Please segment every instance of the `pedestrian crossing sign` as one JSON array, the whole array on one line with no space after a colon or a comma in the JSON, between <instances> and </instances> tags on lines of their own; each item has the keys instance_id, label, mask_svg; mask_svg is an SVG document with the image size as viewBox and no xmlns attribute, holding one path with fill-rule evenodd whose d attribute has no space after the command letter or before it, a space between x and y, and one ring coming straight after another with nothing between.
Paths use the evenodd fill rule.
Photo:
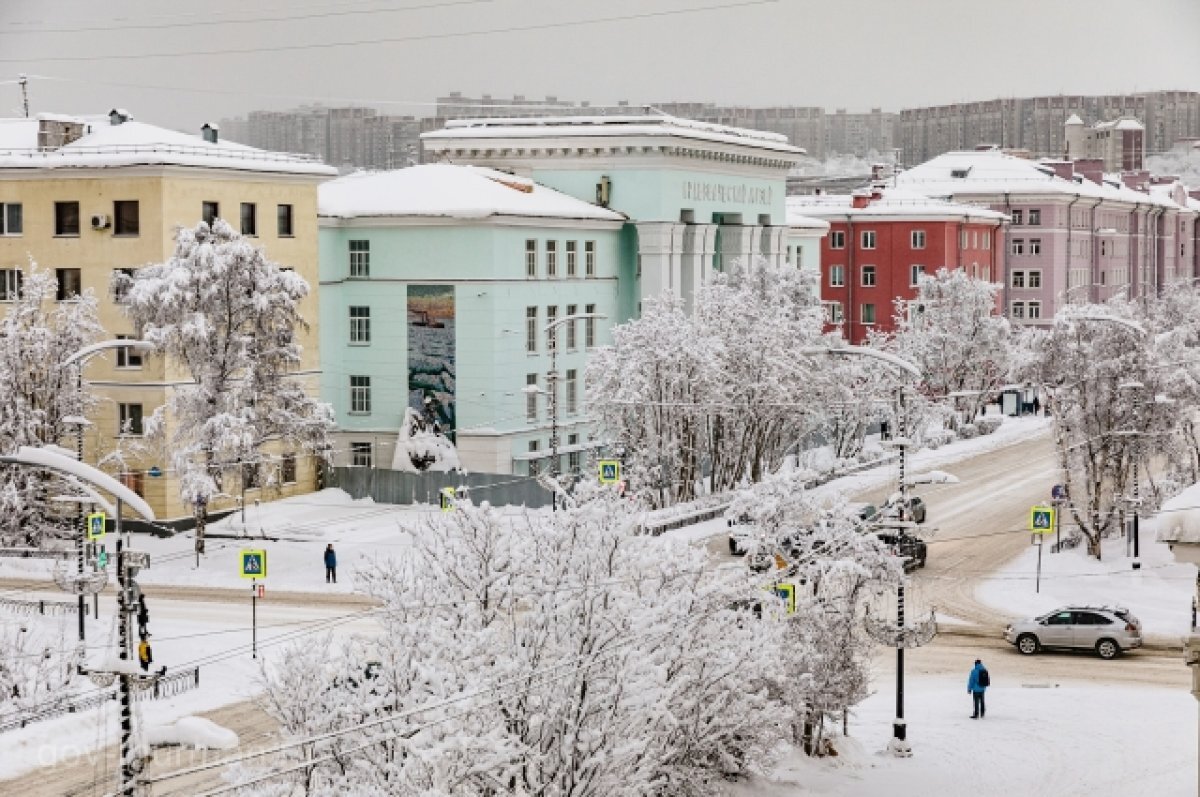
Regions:
<instances>
[{"instance_id":1,"label":"pedestrian crossing sign","mask_svg":"<svg viewBox=\"0 0 1200 797\"><path fill-rule=\"evenodd\" d=\"M1055 524L1055 508L1050 506L1035 506L1031 508L1030 523L1030 529L1032 533L1039 534L1048 534L1053 532Z\"/></svg>"},{"instance_id":2,"label":"pedestrian crossing sign","mask_svg":"<svg viewBox=\"0 0 1200 797\"><path fill-rule=\"evenodd\" d=\"M616 460L600 460L598 464L599 468L599 480L601 484L614 484L620 481L620 462Z\"/></svg>"},{"instance_id":3,"label":"pedestrian crossing sign","mask_svg":"<svg viewBox=\"0 0 1200 797\"><path fill-rule=\"evenodd\" d=\"M267 558L265 550L241 550L240 555L240 576L244 578L257 579L267 577Z\"/></svg>"},{"instance_id":4,"label":"pedestrian crossing sign","mask_svg":"<svg viewBox=\"0 0 1200 797\"><path fill-rule=\"evenodd\" d=\"M440 507L443 512L450 512L454 510L455 504L456 490L452 487L449 487L440 489Z\"/></svg>"},{"instance_id":5,"label":"pedestrian crossing sign","mask_svg":"<svg viewBox=\"0 0 1200 797\"><path fill-rule=\"evenodd\" d=\"M106 517L105 513L101 512L89 513L86 518L87 526L87 538L91 540L99 539L104 537L106 533L105 527Z\"/></svg>"}]
</instances>

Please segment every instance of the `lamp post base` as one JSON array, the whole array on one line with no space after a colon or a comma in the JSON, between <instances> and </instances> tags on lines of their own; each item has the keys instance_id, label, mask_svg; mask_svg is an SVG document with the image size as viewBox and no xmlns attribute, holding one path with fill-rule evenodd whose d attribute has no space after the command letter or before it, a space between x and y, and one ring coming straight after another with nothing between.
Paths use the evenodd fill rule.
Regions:
<instances>
[{"instance_id":1,"label":"lamp post base","mask_svg":"<svg viewBox=\"0 0 1200 797\"><path fill-rule=\"evenodd\" d=\"M903 721L898 721L894 726L894 737L889 741L887 749L888 753L898 758L905 758L913 756L911 747L904 736L905 732L905 727Z\"/></svg>"},{"instance_id":2,"label":"lamp post base","mask_svg":"<svg viewBox=\"0 0 1200 797\"><path fill-rule=\"evenodd\" d=\"M1132 570L1141 570L1141 563L1138 559L1134 559L1132 563Z\"/></svg>"}]
</instances>

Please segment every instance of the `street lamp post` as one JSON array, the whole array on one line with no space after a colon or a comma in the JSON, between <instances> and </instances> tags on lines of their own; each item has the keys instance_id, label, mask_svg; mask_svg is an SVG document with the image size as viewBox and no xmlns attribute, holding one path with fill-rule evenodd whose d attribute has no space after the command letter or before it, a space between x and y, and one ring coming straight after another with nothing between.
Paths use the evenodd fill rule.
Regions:
<instances>
[{"instance_id":1,"label":"street lamp post","mask_svg":"<svg viewBox=\"0 0 1200 797\"><path fill-rule=\"evenodd\" d=\"M605 319L606 315L595 313L577 313L557 319L545 325L543 329L547 336L547 343L551 358L551 366L547 375L548 407L551 418L551 435L550 439L551 457L550 475L552 495L552 511L557 511L558 497L559 457L557 366L557 328L565 323L589 319Z\"/></svg>"},{"instance_id":2,"label":"street lamp post","mask_svg":"<svg viewBox=\"0 0 1200 797\"><path fill-rule=\"evenodd\" d=\"M117 340L113 339L99 342L79 349L61 363L60 367L75 366L78 407L78 415L64 418L62 422L73 424L75 428L76 457L79 462L84 462L83 438L84 427L90 424L84 413L83 371L87 361L95 355L108 350L122 348L145 350L154 348L152 344L139 340ZM77 580L81 586L84 581L84 539L86 534L83 504L79 504L76 520L80 531L76 538ZM80 642L85 641L85 626L86 604L84 589L80 588L78 596L78 633Z\"/></svg>"},{"instance_id":3,"label":"street lamp post","mask_svg":"<svg viewBox=\"0 0 1200 797\"><path fill-rule=\"evenodd\" d=\"M903 757L912 756L911 746L907 741L906 721L904 715L904 651L906 647L915 647L925 644L936 632L936 623L932 620L913 628L906 627L904 575L902 575L897 588L897 622L894 627L881 623L867 622L867 630L877 641L895 646L897 651L896 712L893 726L893 737L889 743L889 750L895 755ZM880 361L899 371L902 376L921 378L922 373L916 365L893 354L862 346L837 346L833 347L805 347L800 352L805 355L855 355L869 357ZM897 438L891 443L899 448L900 523L906 521L909 479L907 475L906 452L910 442L906 435L904 383L897 387Z\"/></svg>"}]
</instances>

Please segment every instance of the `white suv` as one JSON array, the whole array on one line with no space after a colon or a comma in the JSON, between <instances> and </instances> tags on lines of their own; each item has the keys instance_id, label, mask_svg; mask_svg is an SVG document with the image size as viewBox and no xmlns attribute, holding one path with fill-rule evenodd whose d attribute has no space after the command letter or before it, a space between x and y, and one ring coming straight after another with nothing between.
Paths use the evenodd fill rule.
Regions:
<instances>
[{"instance_id":1,"label":"white suv","mask_svg":"<svg viewBox=\"0 0 1200 797\"><path fill-rule=\"evenodd\" d=\"M1020 653L1030 656L1044 648L1094 649L1102 659L1112 659L1124 651L1142 646L1141 623L1126 608L1105 606L1067 606L1039 617L1017 621L1007 626L1004 633L1005 640L1015 645Z\"/></svg>"}]
</instances>

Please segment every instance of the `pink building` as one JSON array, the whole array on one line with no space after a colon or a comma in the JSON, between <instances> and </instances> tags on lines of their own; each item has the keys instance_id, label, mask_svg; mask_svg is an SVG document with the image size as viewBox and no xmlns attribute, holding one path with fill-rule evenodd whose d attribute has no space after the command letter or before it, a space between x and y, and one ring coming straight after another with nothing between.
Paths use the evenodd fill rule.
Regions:
<instances>
[{"instance_id":1,"label":"pink building","mask_svg":"<svg viewBox=\"0 0 1200 797\"><path fill-rule=\"evenodd\" d=\"M983 206L1006 214L1012 220L1005 230L1006 267L1004 301L1009 317L1017 323L1048 324L1063 302L1100 302L1120 294L1135 297L1160 294L1172 284L1200 277L1200 201L1173 178L1154 178L1142 170L1106 175L1102 159L1053 162L1036 162L989 150L946 153L898 175L897 185L926 195Z\"/></svg>"}]
</instances>

